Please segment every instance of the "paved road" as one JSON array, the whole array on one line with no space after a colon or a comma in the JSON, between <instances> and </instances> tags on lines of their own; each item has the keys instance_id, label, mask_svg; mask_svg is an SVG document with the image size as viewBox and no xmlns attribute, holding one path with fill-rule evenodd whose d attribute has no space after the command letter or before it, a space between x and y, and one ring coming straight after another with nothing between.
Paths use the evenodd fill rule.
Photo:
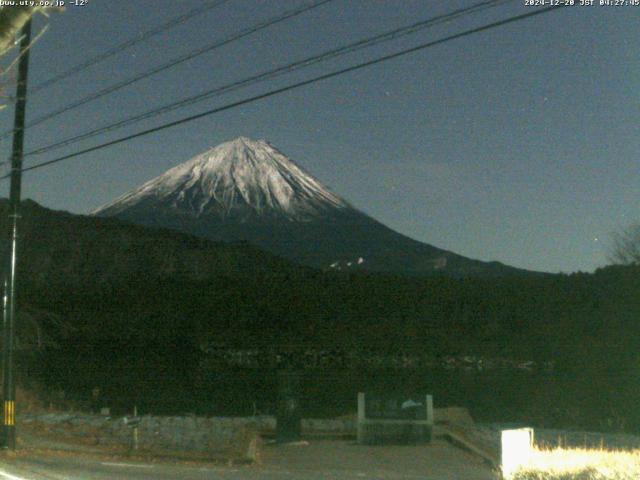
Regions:
<instances>
[{"instance_id":1,"label":"paved road","mask_svg":"<svg viewBox=\"0 0 640 480\"><path fill-rule=\"evenodd\" d=\"M64 456L24 455L19 458L0 461L0 480L92 480L115 479L131 480L156 479L205 480L359 480L363 479L378 480L496 480L497 476L476 457L441 441L435 441L431 446L413 447L362 447L349 442L322 441L309 444L264 447L262 465L220 467L212 466L157 463L145 463Z\"/></svg>"},{"instance_id":2,"label":"paved road","mask_svg":"<svg viewBox=\"0 0 640 480\"><path fill-rule=\"evenodd\" d=\"M199 480L238 479L253 478L249 476L234 476L239 473L237 469L231 468L220 469L215 467L166 465L132 462L90 460L84 459L57 458L49 456L45 457L25 458L5 463L0 466L0 480L78 480L129 479L133 480L152 479L164 480L169 479Z\"/></svg>"}]
</instances>

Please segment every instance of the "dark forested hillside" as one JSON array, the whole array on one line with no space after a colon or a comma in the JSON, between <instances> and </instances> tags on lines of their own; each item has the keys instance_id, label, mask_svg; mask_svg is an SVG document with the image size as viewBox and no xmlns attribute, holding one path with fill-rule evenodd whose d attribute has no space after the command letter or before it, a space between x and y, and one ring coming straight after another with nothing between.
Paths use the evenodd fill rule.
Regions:
<instances>
[{"instance_id":1,"label":"dark forested hillside","mask_svg":"<svg viewBox=\"0 0 640 480\"><path fill-rule=\"evenodd\" d=\"M187 278L195 280L228 274L255 275L267 272L292 272L299 269L292 264L246 244L230 244L205 240L168 230L144 228L113 219L84 216L49 210L31 201L25 201L21 210L19 256L19 271L29 282L39 285L74 287L101 287L128 283L131 278L138 277L148 279L163 277ZM0 201L0 242L3 252L6 247L6 237L7 201Z\"/></svg>"}]
</instances>

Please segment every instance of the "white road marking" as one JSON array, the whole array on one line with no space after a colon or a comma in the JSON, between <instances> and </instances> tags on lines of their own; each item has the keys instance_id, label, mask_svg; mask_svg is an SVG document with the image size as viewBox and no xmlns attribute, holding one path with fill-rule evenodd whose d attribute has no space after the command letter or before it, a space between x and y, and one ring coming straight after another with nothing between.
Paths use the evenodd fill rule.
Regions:
<instances>
[{"instance_id":1,"label":"white road marking","mask_svg":"<svg viewBox=\"0 0 640 480\"><path fill-rule=\"evenodd\" d=\"M217 472L230 473L239 472L239 470L237 469L231 469L227 467L212 468L208 467L202 467L197 470L204 472L208 472L217 473Z\"/></svg>"},{"instance_id":2,"label":"white road marking","mask_svg":"<svg viewBox=\"0 0 640 480\"><path fill-rule=\"evenodd\" d=\"M120 463L112 462L101 462L102 465L106 466L110 466L127 468L131 467L132 468L151 468L155 467L153 465L139 464Z\"/></svg>"},{"instance_id":3,"label":"white road marking","mask_svg":"<svg viewBox=\"0 0 640 480\"><path fill-rule=\"evenodd\" d=\"M4 471L0 470L0 476L9 480L28 480L28 479L10 474Z\"/></svg>"}]
</instances>

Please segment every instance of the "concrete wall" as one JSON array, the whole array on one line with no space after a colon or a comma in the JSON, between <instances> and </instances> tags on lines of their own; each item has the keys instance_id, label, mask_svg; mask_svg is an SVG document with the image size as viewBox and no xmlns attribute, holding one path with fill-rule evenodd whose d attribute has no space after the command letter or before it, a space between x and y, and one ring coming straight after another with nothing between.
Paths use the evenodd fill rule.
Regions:
<instances>
[{"instance_id":1,"label":"concrete wall","mask_svg":"<svg viewBox=\"0 0 640 480\"><path fill-rule=\"evenodd\" d=\"M390 396L385 400L375 395L370 397L363 392L358 392L357 440L359 444L375 445L384 444L418 444L431 442L434 422L433 399L432 395L428 395L415 397L419 402L412 405L400 407L404 398ZM370 401L373 408L374 402L386 404L390 399L393 406L390 412L386 407L375 415L366 407ZM412 398L410 402L416 402Z\"/></svg>"}]
</instances>

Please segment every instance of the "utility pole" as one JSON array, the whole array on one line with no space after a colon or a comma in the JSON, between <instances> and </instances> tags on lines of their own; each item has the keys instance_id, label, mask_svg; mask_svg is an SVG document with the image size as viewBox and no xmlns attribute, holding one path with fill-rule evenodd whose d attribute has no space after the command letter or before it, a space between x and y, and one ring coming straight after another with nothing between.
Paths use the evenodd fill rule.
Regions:
<instances>
[{"instance_id":1,"label":"utility pole","mask_svg":"<svg viewBox=\"0 0 640 480\"><path fill-rule=\"evenodd\" d=\"M31 37L31 22L29 19L21 30L20 53L14 123L13 145L11 163L11 174L8 225L9 249L5 265L5 283L3 321L3 349L2 353L3 375L3 403L4 409L2 439L2 447L14 450L16 442L15 419L15 386L13 356L15 325L16 276L17 258L18 223L21 194L21 185L24 132L26 105L29 52Z\"/></svg>"}]
</instances>

